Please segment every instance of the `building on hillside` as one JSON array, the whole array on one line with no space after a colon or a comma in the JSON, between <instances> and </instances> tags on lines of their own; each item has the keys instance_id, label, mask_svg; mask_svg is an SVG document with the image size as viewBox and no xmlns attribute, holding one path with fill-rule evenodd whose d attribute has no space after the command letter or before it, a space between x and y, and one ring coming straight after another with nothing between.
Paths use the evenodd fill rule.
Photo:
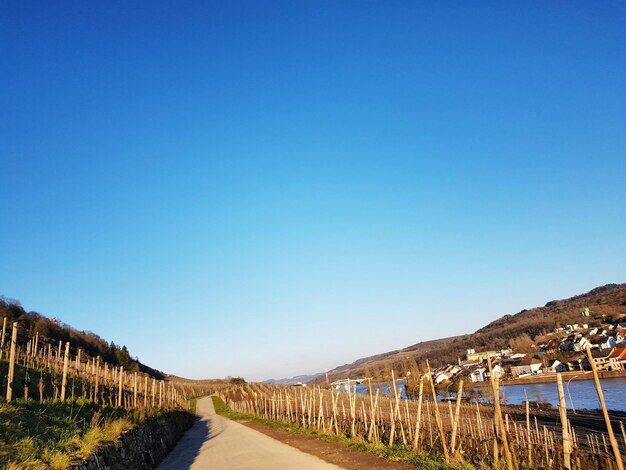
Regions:
<instances>
[{"instance_id":1,"label":"building on hillside","mask_svg":"<svg viewBox=\"0 0 626 470\"><path fill-rule=\"evenodd\" d=\"M469 361L483 362L484 361L491 357L495 357L499 354L495 351L476 352L475 349L467 349L466 360Z\"/></svg>"},{"instance_id":2,"label":"building on hillside","mask_svg":"<svg viewBox=\"0 0 626 470\"><path fill-rule=\"evenodd\" d=\"M485 367L481 367L472 371L469 376L471 381L474 383L479 382L485 382L487 379L487 370Z\"/></svg>"},{"instance_id":3,"label":"building on hillside","mask_svg":"<svg viewBox=\"0 0 626 470\"><path fill-rule=\"evenodd\" d=\"M615 347L608 356L610 368L612 370L626 370L626 347Z\"/></svg>"},{"instance_id":4,"label":"building on hillside","mask_svg":"<svg viewBox=\"0 0 626 470\"><path fill-rule=\"evenodd\" d=\"M507 355L503 358L503 360L512 361L517 361L522 359L526 357L526 354L522 353L515 353Z\"/></svg>"},{"instance_id":5,"label":"building on hillside","mask_svg":"<svg viewBox=\"0 0 626 470\"><path fill-rule=\"evenodd\" d=\"M574 351L577 352L585 351L587 346L589 342L587 338L583 336L579 336L574 342Z\"/></svg>"},{"instance_id":6,"label":"building on hillside","mask_svg":"<svg viewBox=\"0 0 626 470\"><path fill-rule=\"evenodd\" d=\"M481 364L481 361L471 360L459 360L458 364L460 364L458 365L466 368Z\"/></svg>"},{"instance_id":7,"label":"building on hillside","mask_svg":"<svg viewBox=\"0 0 626 470\"><path fill-rule=\"evenodd\" d=\"M610 370L611 364L609 357L612 351L605 349L600 350L596 350L592 352L592 357L597 369L600 370ZM582 362L583 370L591 370L591 366L586 355Z\"/></svg>"},{"instance_id":8,"label":"building on hillside","mask_svg":"<svg viewBox=\"0 0 626 470\"><path fill-rule=\"evenodd\" d=\"M491 376L495 378L500 379L505 375L505 369L499 364L495 364L492 368Z\"/></svg>"},{"instance_id":9,"label":"building on hillside","mask_svg":"<svg viewBox=\"0 0 626 470\"><path fill-rule=\"evenodd\" d=\"M556 359L548 361L548 364L546 368L546 372L555 373L568 371L568 366L565 364Z\"/></svg>"},{"instance_id":10,"label":"building on hillside","mask_svg":"<svg viewBox=\"0 0 626 470\"><path fill-rule=\"evenodd\" d=\"M597 349L601 350L606 349L610 349L614 348L616 344L615 337L611 336L598 336L589 340L592 349Z\"/></svg>"},{"instance_id":11,"label":"building on hillside","mask_svg":"<svg viewBox=\"0 0 626 470\"><path fill-rule=\"evenodd\" d=\"M525 358L520 361L514 365L511 366L511 376L516 377L527 375L541 373L543 364L539 359L533 358Z\"/></svg>"},{"instance_id":12,"label":"building on hillside","mask_svg":"<svg viewBox=\"0 0 626 470\"><path fill-rule=\"evenodd\" d=\"M580 354L576 356L571 358L566 364L568 368L569 371L581 371L585 370L584 365L584 361L586 357L586 355L584 354Z\"/></svg>"},{"instance_id":13,"label":"building on hillside","mask_svg":"<svg viewBox=\"0 0 626 470\"><path fill-rule=\"evenodd\" d=\"M444 372L439 372L441 373L436 374L434 379L434 383L439 384L447 380L450 380L452 377L453 376Z\"/></svg>"}]
</instances>

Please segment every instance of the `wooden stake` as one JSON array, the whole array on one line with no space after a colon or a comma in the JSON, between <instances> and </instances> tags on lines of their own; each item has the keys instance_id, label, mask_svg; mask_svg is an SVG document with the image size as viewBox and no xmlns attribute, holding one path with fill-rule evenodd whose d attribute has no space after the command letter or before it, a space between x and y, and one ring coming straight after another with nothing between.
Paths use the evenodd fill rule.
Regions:
<instances>
[{"instance_id":1,"label":"wooden stake","mask_svg":"<svg viewBox=\"0 0 626 470\"><path fill-rule=\"evenodd\" d=\"M6 401L9 402L12 400L13 385L15 362L16 351L17 333L17 329L18 323L14 321L12 331L12 336L10 348L9 364L8 379L6 397Z\"/></svg>"},{"instance_id":2,"label":"wooden stake","mask_svg":"<svg viewBox=\"0 0 626 470\"><path fill-rule=\"evenodd\" d=\"M587 345L586 350L588 359L592 368L596 389L602 408L612 449L614 454L618 470L624 470L622 459L619 447L613 431L611 423L606 406L602 389L601 387L595 362L593 359L589 345Z\"/></svg>"},{"instance_id":3,"label":"wooden stake","mask_svg":"<svg viewBox=\"0 0 626 470\"><path fill-rule=\"evenodd\" d=\"M2 332L0 340L0 360L2 360L6 334L7 330L7 317L4 317L3 320Z\"/></svg>"},{"instance_id":4,"label":"wooden stake","mask_svg":"<svg viewBox=\"0 0 626 470\"><path fill-rule=\"evenodd\" d=\"M117 406L120 407L122 406L123 386L123 377L124 373L123 370L123 366L120 366L119 373L118 398L117 396Z\"/></svg>"},{"instance_id":5,"label":"wooden stake","mask_svg":"<svg viewBox=\"0 0 626 470\"><path fill-rule=\"evenodd\" d=\"M143 390L144 394L144 398L143 402L144 408L147 408L149 406L148 395L148 378L147 374L144 378L144 385Z\"/></svg>"},{"instance_id":6,"label":"wooden stake","mask_svg":"<svg viewBox=\"0 0 626 470\"><path fill-rule=\"evenodd\" d=\"M99 369L100 357L99 355L96 359L95 366L95 385L94 398L94 402L97 404L99 400L99 376L100 378Z\"/></svg>"},{"instance_id":7,"label":"wooden stake","mask_svg":"<svg viewBox=\"0 0 626 470\"><path fill-rule=\"evenodd\" d=\"M460 383L457 398L455 413L452 431L451 444L451 453L454 454L456 446L456 438L458 426L461 400L463 389L463 382L461 379Z\"/></svg>"},{"instance_id":8,"label":"wooden stake","mask_svg":"<svg viewBox=\"0 0 626 470\"><path fill-rule=\"evenodd\" d=\"M69 351L70 345L68 341L66 343L63 366L62 373L62 380L61 395L60 399L62 402L65 401L66 391L67 380L67 376L69 361Z\"/></svg>"},{"instance_id":9,"label":"wooden stake","mask_svg":"<svg viewBox=\"0 0 626 470\"><path fill-rule=\"evenodd\" d=\"M137 372L134 372L134 390L133 403L133 407L136 408L137 406L137 399L138 389L137 376Z\"/></svg>"},{"instance_id":10,"label":"wooden stake","mask_svg":"<svg viewBox=\"0 0 626 470\"><path fill-rule=\"evenodd\" d=\"M152 395L151 406L154 407L155 405L155 394L156 380L157 379L153 378L152 385Z\"/></svg>"},{"instance_id":11,"label":"wooden stake","mask_svg":"<svg viewBox=\"0 0 626 470\"><path fill-rule=\"evenodd\" d=\"M450 457L447 444L445 434L443 429L443 425L439 411L438 404L436 396L436 392L429 363L427 359L426 363L427 363L428 376L431 387L431 391L433 396L433 404L435 411L435 415L436 421L439 431L444 452L446 462L448 462Z\"/></svg>"},{"instance_id":12,"label":"wooden stake","mask_svg":"<svg viewBox=\"0 0 626 470\"><path fill-rule=\"evenodd\" d=\"M526 427L527 435L526 433L527 443L528 463L531 468L533 467L532 460L532 451L531 432L530 417L529 406L529 402L530 401L526 400Z\"/></svg>"},{"instance_id":13,"label":"wooden stake","mask_svg":"<svg viewBox=\"0 0 626 470\"><path fill-rule=\"evenodd\" d=\"M419 444L419 440L421 421L422 404L423 394L423 381L421 376L420 378L418 398L418 404L417 417L414 435L413 450L417 450Z\"/></svg>"},{"instance_id":14,"label":"wooden stake","mask_svg":"<svg viewBox=\"0 0 626 470\"><path fill-rule=\"evenodd\" d=\"M571 458L572 446L570 438L569 431L566 406L563 388L562 377L560 373L557 373L557 386L559 399L559 403L558 407L559 411L562 428L563 452L563 468L570 470L571 468Z\"/></svg>"},{"instance_id":15,"label":"wooden stake","mask_svg":"<svg viewBox=\"0 0 626 470\"><path fill-rule=\"evenodd\" d=\"M494 404L495 411L494 420L496 424L496 433L498 438L502 444L508 470L515 470L511 454L509 447L501 411L499 397L499 378L494 376L491 364L491 359L489 356L487 360L494 397Z\"/></svg>"}]
</instances>

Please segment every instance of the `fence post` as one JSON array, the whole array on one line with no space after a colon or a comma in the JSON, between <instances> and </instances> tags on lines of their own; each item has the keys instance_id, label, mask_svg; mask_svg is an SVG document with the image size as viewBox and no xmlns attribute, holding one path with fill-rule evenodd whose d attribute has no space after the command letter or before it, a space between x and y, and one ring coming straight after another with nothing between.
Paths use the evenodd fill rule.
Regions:
<instances>
[{"instance_id":1,"label":"fence post","mask_svg":"<svg viewBox=\"0 0 626 470\"><path fill-rule=\"evenodd\" d=\"M0 360L2 360L4 347L6 334L7 317L4 317L3 321L2 334L0 341Z\"/></svg>"},{"instance_id":2,"label":"fence post","mask_svg":"<svg viewBox=\"0 0 626 470\"><path fill-rule=\"evenodd\" d=\"M69 353L70 343L66 342L65 352L64 357L62 376L61 401L65 401L66 392L67 378L68 369L69 361Z\"/></svg>"},{"instance_id":3,"label":"fence post","mask_svg":"<svg viewBox=\"0 0 626 470\"><path fill-rule=\"evenodd\" d=\"M134 372L134 390L133 403L133 407L136 408L137 406L137 397L138 391L137 376L137 372Z\"/></svg>"},{"instance_id":4,"label":"fence post","mask_svg":"<svg viewBox=\"0 0 626 470\"><path fill-rule=\"evenodd\" d=\"M124 373L123 370L123 366L120 366L119 373L119 390L118 395L117 406L120 407L122 406L123 384L123 377Z\"/></svg>"},{"instance_id":5,"label":"fence post","mask_svg":"<svg viewBox=\"0 0 626 470\"><path fill-rule=\"evenodd\" d=\"M9 364L8 379L6 397L6 401L10 402L12 398L13 384L14 373L15 363L16 347L17 335L17 322L14 322L13 324L11 345L10 346L10 355Z\"/></svg>"},{"instance_id":6,"label":"fence post","mask_svg":"<svg viewBox=\"0 0 626 470\"><path fill-rule=\"evenodd\" d=\"M586 350L587 356L593 373L596 389L601 405L608 432L611 445L616 461L618 470L624 470L623 463L619 447L613 431L611 423L606 406L602 389L600 383L595 362L591 353L590 346L588 344Z\"/></svg>"},{"instance_id":7,"label":"fence post","mask_svg":"<svg viewBox=\"0 0 626 470\"><path fill-rule=\"evenodd\" d=\"M571 453L572 451L567 418L567 414L561 373L557 373L557 387L559 399L559 406L558 406L562 428L563 450L563 467L568 470L571 469Z\"/></svg>"},{"instance_id":8,"label":"fence post","mask_svg":"<svg viewBox=\"0 0 626 470\"><path fill-rule=\"evenodd\" d=\"M95 368L95 382L94 401L97 405L98 404L99 398L98 400L99 390L99 369L100 357L99 355L96 359Z\"/></svg>"}]
</instances>

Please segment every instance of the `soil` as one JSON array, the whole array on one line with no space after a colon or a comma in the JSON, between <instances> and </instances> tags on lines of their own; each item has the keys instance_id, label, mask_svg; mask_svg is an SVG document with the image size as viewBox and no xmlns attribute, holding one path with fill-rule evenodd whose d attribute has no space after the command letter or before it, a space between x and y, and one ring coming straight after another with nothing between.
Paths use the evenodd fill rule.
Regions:
<instances>
[{"instance_id":1,"label":"soil","mask_svg":"<svg viewBox=\"0 0 626 470\"><path fill-rule=\"evenodd\" d=\"M340 443L323 441L314 437L292 432L282 429L277 429L252 421L243 420L238 422L306 453L312 454L329 463L334 464L348 470L378 469L385 470L415 470L414 466L408 463L395 462L384 459L375 455L357 450Z\"/></svg>"}]
</instances>

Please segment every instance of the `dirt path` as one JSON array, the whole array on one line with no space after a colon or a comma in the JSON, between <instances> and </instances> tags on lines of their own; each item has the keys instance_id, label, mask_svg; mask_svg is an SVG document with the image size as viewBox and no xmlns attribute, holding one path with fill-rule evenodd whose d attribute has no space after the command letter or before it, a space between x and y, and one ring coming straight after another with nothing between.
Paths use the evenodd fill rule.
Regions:
<instances>
[{"instance_id":1,"label":"dirt path","mask_svg":"<svg viewBox=\"0 0 626 470\"><path fill-rule=\"evenodd\" d=\"M342 468L325 462L317 457L307 454L243 425L216 415L211 398L207 397L197 401L197 411L200 418L183 437L176 447L160 465L157 470L183 470L187 469L200 470L228 470L232 469L249 470L262 469L337 470Z\"/></svg>"}]
</instances>

